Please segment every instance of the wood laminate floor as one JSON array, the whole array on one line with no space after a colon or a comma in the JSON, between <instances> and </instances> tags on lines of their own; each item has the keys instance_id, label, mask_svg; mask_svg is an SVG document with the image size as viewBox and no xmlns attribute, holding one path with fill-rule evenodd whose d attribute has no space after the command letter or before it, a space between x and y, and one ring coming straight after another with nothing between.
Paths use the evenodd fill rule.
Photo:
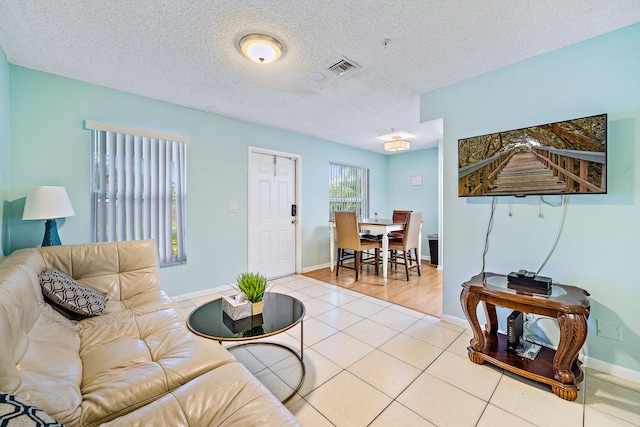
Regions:
<instances>
[{"instance_id":1,"label":"wood laminate floor","mask_svg":"<svg viewBox=\"0 0 640 427\"><path fill-rule=\"evenodd\" d=\"M428 262L421 262L421 276L417 276L417 270L410 270L410 279L407 283L405 272L401 265L397 270L389 269L387 285L383 284L382 273L376 277L373 266L365 266L357 282L355 280L355 270L341 269L338 278L336 273L329 268L325 268L305 273L304 276L332 284L409 308L440 318L442 314L442 272Z\"/></svg>"}]
</instances>

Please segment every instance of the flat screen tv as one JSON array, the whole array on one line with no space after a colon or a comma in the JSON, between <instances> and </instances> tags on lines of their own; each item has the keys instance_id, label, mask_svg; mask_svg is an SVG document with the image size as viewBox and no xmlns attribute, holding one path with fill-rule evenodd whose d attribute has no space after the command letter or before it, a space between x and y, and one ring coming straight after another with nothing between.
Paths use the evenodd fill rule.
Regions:
<instances>
[{"instance_id":1,"label":"flat screen tv","mask_svg":"<svg viewBox=\"0 0 640 427\"><path fill-rule=\"evenodd\" d=\"M511 196L522 197L530 195L577 194L606 194L607 190L607 114L592 116L461 139L458 142L458 160L459 170L458 193L459 197L476 196Z\"/></svg>"}]
</instances>

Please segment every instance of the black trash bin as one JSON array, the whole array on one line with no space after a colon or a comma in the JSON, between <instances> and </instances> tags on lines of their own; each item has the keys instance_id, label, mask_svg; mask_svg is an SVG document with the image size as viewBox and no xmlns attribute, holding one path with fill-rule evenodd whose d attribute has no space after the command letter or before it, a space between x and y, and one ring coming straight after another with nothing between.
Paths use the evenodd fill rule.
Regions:
<instances>
[{"instance_id":1,"label":"black trash bin","mask_svg":"<svg viewBox=\"0 0 640 427\"><path fill-rule=\"evenodd\" d=\"M429 244L430 256L431 264L437 266L438 264L438 236L437 234L433 234L428 236Z\"/></svg>"}]
</instances>

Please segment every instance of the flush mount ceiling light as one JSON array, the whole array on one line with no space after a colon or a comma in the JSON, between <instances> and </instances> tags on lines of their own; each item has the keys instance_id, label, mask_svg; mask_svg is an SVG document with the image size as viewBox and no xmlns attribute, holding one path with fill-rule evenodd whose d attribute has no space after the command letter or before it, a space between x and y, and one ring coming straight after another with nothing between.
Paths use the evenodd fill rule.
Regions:
<instances>
[{"instance_id":1,"label":"flush mount ceiling light","mask_svg":"<svg viewBox=\"0 0 640 427\"><path fill-rule=\"evenodd\" d=\"M398 139L396 140L388 141L384 143L384 150L392 152L408 150L410 149L410 142L406 140Z\"/></svg>"},{"instance_id":2,"label":"flush mount ceiling light","mask_svg":"<svg viewBox=\"0 0 640 427\"><path fill-rule=\"evenodd\" d=\"M275 38L262 34L248 34L240 39L240 47L243 54L248 58L257 63L268 63L273 62L280 58L283 47L281 43Z\"/></svg>"}]
</instances>

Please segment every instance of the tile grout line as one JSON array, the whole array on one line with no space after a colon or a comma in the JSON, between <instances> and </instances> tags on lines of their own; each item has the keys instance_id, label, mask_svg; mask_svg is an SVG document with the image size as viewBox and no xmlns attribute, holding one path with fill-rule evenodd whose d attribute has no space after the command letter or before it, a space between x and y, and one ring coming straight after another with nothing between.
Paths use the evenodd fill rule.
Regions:
<instances>
[{"instance_id":1,"label":"tile grout line","mask_svg":"<svg viewBox=\"0 0 640 427\"><path fill-rule=\"evenodd\" d=\"M398 313L407 315L415 319L415 321L407 326L401 331L391 328L395 332L394 336L388 339L381 344L373 348L373 350L367 353L349 365L348 367L344 368L340 366L341 370L335 375L308 393L307 396L320 387L329 381L345 371L358 379L383 395L391 399L391 402L383 409L379 412L369 425L382 415L387 408L395 402L422 419L430 423L431 421L402 404L397 400L421 375L426 374L431 375L427 370L437 359L443 355L447 348L449 348L461 335L462 337L464 331L458 333L455 339L444 349L435 345L412 336L405 333L406 330L415 325L425 317L415 317L398 311ZM418 369L421 372L412 380L394 397L390 396L383 391L379 389L374 385L349 370L353 366L371 354L375 349L411 367ZM436 358L427 365L424 369L420 369L415 366L400 359L395 356L384 351L380 347L401 334L410 337L438 348L440 352ZM337 332L310 346L311 349L316 344L323 341L340 332L341 332L365 344L369 344L356 337L351 335L343 330L346 328L340 328ZM365 320L369 320L382 326L389 327L369 318L378 313L386 308L390 308L390 305L366 317L362 316L363 318L354 324L349 326L349 328ZM467 391L445 381L440 380L449 385L455 387L471 396L476 397ZM343 308L342 309L353 314L359 315ZM326 324L328 324L319 319L315 319ZM443 327L438 325L433 324L434 326ZM337 306L336 308L341 308L341 306ZM488 405L488 401L484 403ZM395 304L391 304L392 307Z\"/></svg>"}]
</instances>

